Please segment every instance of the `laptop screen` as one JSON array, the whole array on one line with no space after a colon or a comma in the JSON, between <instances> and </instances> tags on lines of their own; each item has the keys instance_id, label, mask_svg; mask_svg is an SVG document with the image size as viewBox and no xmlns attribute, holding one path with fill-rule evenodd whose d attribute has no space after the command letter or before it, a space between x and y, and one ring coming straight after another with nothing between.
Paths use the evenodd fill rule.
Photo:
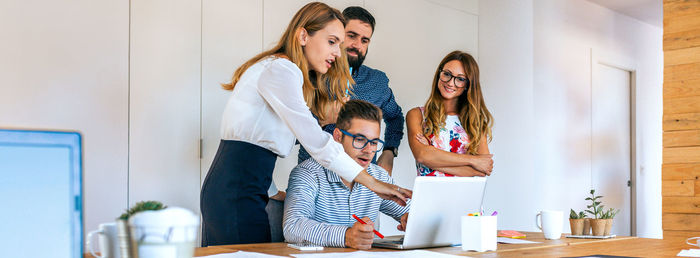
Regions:
<instances>
[{"instance_id":1,"label":"laptop screen","mask_svg":"<svg viewBox=\"0 0 700 258\"><path fill-rule=\"evenodd\" d=\"M82 166L81 137L79 133L71 132L61 132L4 130L0 129L0 192L0 199L4 208L0 215L1 230L3 235L1 242L3 257L82 257L82 215L81 211L82 195Z\"/></svg>"}]
</instances>

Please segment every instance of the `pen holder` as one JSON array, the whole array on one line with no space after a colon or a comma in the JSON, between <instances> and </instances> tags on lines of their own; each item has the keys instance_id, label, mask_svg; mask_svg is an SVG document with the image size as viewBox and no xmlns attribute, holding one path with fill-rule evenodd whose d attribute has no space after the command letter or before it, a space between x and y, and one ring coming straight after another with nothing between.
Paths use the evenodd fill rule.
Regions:
<instances>
[{"instance_id":1,"label":"pen holder","mask_svg":"<svg viewBox=\"0 0 700 258\"><path fill-rule=\"evenodd\" d=\"M461 225L462 229L461 233L462 245L462 250L465 251L471 250L479 252L489 251L493 251L497 249L497 216L461 216Z\"/></svg>"}]
</instances>

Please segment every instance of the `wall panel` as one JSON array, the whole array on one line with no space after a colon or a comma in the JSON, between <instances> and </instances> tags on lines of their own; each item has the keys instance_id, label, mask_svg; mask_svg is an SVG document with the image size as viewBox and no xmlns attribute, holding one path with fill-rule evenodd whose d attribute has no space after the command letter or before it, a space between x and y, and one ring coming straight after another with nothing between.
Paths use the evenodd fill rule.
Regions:
<instances>
[{"instance_id":1,"label":"wall panel","mask_svg":"<svg viewBox=\"0 0 700 258\"><path fill-rule=\"evenodd\" d=\"M671 234L675 231L693 231L700 234L700 227L696 226L700 220L700 200L696 196L700 195L700 146L700 99L697 95L700 82L700 14L700 1L665 0L663 5L664 11L664 48L665 52L664 79L664 117L663 121L664 139L662 178L664 187L663 196L663 228L665 234Z\"/></svg>"},{"instance_id":2,"label":"wall panel","mask_svg":"<svg viewBox=\"0 0 700 258\"><path fill-rule=\"evenodd\" d=\"M695 96L700 96L700 79L694 79L690 80L684 80L669 82L664 83L664 89L663 93L664 99L668 99L680 97Z\"/></svg>"}]
</instances>

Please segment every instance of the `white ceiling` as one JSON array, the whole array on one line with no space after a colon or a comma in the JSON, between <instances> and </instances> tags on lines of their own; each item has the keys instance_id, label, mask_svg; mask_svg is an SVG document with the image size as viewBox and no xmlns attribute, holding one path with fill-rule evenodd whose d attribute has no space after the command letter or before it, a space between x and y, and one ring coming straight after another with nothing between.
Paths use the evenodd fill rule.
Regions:
<instances>
[{"instance_id":1,"label":"white ceiling","mask_svg":"<svg viewBox=\"0 0 700 258\"><path fill-rule=\"evenodd\" d=\"M663 17L662 0L587 0L589 1L623 14L652 25L659 27L663 27Z\"/></svg>"}]
</instances>

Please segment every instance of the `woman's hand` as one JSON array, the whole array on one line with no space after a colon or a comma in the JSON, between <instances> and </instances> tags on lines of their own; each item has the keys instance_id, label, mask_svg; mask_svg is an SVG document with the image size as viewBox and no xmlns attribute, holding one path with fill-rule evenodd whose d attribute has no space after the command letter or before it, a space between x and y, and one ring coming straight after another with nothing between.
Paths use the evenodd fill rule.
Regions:
<instances>
[{"instance_id":1,"label":"woman's hand","mask_svg":"<svg viewBox=\"0 0 700 258\"><path fill-rule=\"evenodd\" d=\"M475 169L488 175L492 172L493 168L493 154L479 154L477 155L470 155L470 166L471 166Z\"/></svg>"},{"instance_id":2,"label":"woman's hand","mask_svg":"<svg viewBox=\"0 0 700 258\"><path fill-rule=\"evenodd\" d=\"M429 145L429 142L427 138L422 134L416 134L416 138L420 143L425 145Z\"/></svg>"},{"instance_id":3,"label":"woman's hand","mask_svg":"<svg viewBox=\"0 0 700 258\"><path fill-rule=\"evenodd\" d=\"M367 187L377 194L380 198L393 201L402 206L406 206L406 201L412 197L412 191L398 187L398 186L379 181L380 180L375 180L375 184L371 187Z\"/></svg>"},{"instance_id":4,"label":"woman's hand","mask_svg":"<svg viewBox=\"0 0 700 258\"><path fill-rule=\"evenodd\" d=\"M406 206L406 201L412 197L412 190L404 189L395 185L386 183L378 180L373 177L364 170L354 179L354 181L362 184L377 194L380 198L393 201L402 206Z\"/></svg>"}]
</instances>

